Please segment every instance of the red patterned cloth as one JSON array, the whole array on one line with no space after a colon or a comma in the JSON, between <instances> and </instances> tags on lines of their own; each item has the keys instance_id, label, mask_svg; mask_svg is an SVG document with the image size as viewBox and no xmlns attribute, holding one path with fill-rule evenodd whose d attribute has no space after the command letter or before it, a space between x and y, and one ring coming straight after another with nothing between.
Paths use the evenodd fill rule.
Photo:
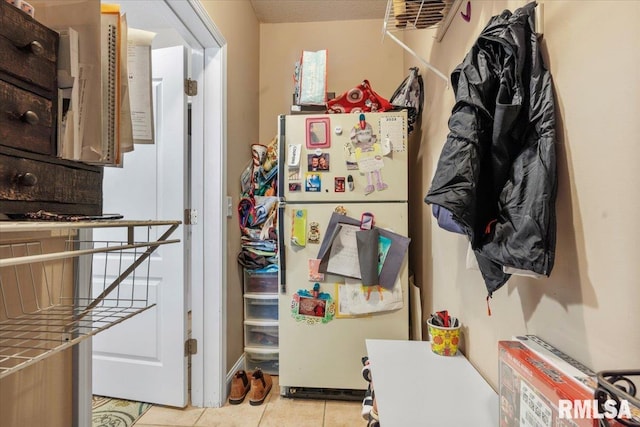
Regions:
<instances>
[{"instance_id":1,"label":"red patterned cloth","mask_svg":"<svg viewBox=\"0 0 640 427\"><path fill-rule=\"evenodd\" d=\"M360 85L327 102L328 113L346 113L369 112L380 112L392 110L393 108L389 101L376 93L372 88L368 80L364 80Z\"/></svg>"}]
</instances>

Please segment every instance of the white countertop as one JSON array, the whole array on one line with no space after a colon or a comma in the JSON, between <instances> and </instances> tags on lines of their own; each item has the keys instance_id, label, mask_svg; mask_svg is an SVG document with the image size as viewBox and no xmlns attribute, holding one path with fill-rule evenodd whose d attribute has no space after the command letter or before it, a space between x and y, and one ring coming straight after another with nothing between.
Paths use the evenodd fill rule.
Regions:
<instances>
[{"instance_id":1,"label":"white countertop","mask_svg":"<svg viewBox=\"0 0 640 427\"><path fill-rule=\"evenodd\" d=\"M385 427L428 426L453 426L495 427L499 425L499 403L498 395L461 353L451 358L432 353L429 342L419 341L367 340L366 344L381 425Z\"/></svg>"}]
</instances>

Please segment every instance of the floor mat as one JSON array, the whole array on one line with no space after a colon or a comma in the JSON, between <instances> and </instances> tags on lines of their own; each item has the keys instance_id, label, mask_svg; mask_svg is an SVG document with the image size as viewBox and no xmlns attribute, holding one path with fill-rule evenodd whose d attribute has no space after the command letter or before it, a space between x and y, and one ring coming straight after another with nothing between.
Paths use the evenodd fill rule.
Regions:
<instances>
[{"instance_id":1,"label":"floor mat","mask_svg":"<svg viewBox=\"0 0 640 427\"><path fill-rule=\"evenodd\" d=\"M99 396L93 396L92 401L92 427L129 427L133 425L152 405L148 403L144 403Z\"/></svg>"}]
</instances>

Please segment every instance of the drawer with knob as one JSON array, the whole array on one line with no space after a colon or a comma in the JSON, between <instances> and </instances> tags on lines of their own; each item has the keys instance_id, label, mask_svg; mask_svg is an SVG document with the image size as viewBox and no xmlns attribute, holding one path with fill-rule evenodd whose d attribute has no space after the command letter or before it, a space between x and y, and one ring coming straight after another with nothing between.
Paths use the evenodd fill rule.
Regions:
<instances>
[{"instance_id":1,"label":"drawer with knob","mask_svg":"<svg viewBox=\"0 0 640 427\"><path fill-rule=\"evenodd\" d=\"M4 82L0 80L0 104L2 108L0 112L0 144L48 155L55 155L53 140L55 126L53 122L52 101Z\"/></svg>"},{"instance_id":2,"label":"drawer with knob","mask_svg":"<svg viewBox=\"0 0 640 427\"><path fill-rule=\"evenodd\" d=\"M0 106L0 145L8 146L48 155L56 155L57 87L57 75L58 33L43 25L22 11L0 0Z\"/></svg>"},{"instance_id":3,"label":"drawer with knob","mask_svg":"<svg viewBox=\"0 0 640 427\"><path fill-rule=\"evenodd\" d=\"M28 85L32 85L34 91L43 91L52 95L57 89L56 84L57 68L56 64L59 34L43 25L22 11L10 5L3 1L0 5L0 72L6 75L6 79L12 82L21 81Z\"/></svg>"},{"instance_id":4,"label":"drawer with knob","mask_svg":"<svg viewBox=\"0 0 640 427\"><path fill-rule=\"evenodd\" d=\"M102 215L102 168L84 164L31 153L0 146L0 213L9 214L21 214L43 210L61 214Z\"/></svg>"}]
</instances>

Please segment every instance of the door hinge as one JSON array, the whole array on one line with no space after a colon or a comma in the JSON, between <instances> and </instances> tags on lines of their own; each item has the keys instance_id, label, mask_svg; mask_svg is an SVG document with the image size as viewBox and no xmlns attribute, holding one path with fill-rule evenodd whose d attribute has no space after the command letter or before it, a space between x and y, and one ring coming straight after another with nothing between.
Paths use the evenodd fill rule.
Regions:
<instances>
[{"instance_id":1,"label":"door hinge","mask_svg":"<svg viewBox=\"0 0 640 427\"><path fill-rule=\"evenodd\" d=\"M197 354L197 340L192 338L185 340L185 356L193 355Z\"/></svg>"},{"instance_id":2,"label":"door hinge","mask_svg":"<svg viewBox=\"0 0 640 427\"><path fill-rule=\"evenodd\" d=\"M185 79L185 93L189 96L196 96L197 94L197 81L189 78Z\"/></svg>"},{"instance_id":3,"label":"door hinge","mask_svg":"<svg viewBox=\"0 0 640 427\"><path fill-rule=\"evenodd\" d=\"M196 225L198 222L198 211L194 209L185 209L184 212L184 221L183 221L185 225Z\"/></svg>"}]
</instances>

